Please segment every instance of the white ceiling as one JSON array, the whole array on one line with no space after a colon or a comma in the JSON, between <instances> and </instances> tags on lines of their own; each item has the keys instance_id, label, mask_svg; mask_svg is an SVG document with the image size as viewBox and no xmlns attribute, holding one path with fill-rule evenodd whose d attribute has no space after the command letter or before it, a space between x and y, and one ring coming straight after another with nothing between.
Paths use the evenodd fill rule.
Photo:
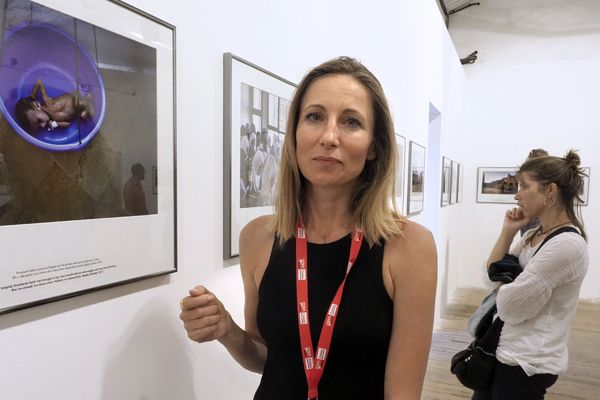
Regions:
<instances>
[{"instance_id":1,"label":"white ceiling","mask_svg":"<svg viewBox=\"0 0 600 400\"><path fill-rule=\"evenodd\" d=\"M477 1L482 5L470 7L449 16L449 31L459 56L463 58L476 49L479 53L476 65L482 62L507 63L515 59L531 62L547 59L586 58L600 56L600 0L446 0L447 9Z\"/></svg>"},{"instance_id":2,"label":"white ceiling","mask_svg":"<svg viewBox=\"0 0 600 400\"><path fill-rule=\"evenodd\" d=\"M505 31L509 28L517 33L546 36L557 35L581 34L585 32L594 33L600 33L600 1L596 0L479 0L475 1L467 0L444 0L448 11L469 3L478 2L482 5L470 7L450 16L450 25L455 21L468 22L482 30L498 30ZM463 21L461 17L467 17L469 21Z\"/></svg>"},{"instance_id":3,"label":"white ceiling","mask_svg":"<svg viewBox=\"0 0 600 400\"><path fill-rule=\"evenodd\" d=\"M467 4L476 2L478 1L464 0L442 0L444 3L448 12L452 10L460 7Z\"/></svg>"}]
</instances>

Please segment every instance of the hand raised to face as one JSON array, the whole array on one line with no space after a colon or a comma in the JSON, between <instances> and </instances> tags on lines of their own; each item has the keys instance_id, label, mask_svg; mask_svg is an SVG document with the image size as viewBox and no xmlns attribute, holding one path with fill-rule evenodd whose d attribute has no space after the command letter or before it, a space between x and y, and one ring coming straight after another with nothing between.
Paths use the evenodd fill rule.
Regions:
<instances>
[{"instance_id":1,"label":"hand raised to face","mask_svg":"<svg viewBox=\"0 0 600 400\"><path fill-rule=\"evenodd\" d=\"M515 232L522 228L530 222L532 218L527 218L519 206L506 211L503 225L503 229L511 232Z\"/></svg>"}]
</instances>

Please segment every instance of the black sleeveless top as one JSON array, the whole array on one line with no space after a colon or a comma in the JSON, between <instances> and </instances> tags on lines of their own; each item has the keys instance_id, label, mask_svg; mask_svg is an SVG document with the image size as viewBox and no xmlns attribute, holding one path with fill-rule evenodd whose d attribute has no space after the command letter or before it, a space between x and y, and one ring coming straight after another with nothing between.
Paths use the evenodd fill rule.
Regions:
<instances>
[{"instance_id":1,"label":"black sleeveless top","mask_svg":"<svg viewBox=\"0 0 600 400\"><path fill-rule=\"evenodd\" d=\"M358 257L348 276L342 297L326 365L319 387L319 400L352 399L378 400L384 398L384 375L393 317L393 304L384 286L382 274L383 246L376 245L369 249L366 239L362 244ZM276 244L276 238L267 267L260 284L257 311L258 328L268 347L267 359L260 384L253 400L307 400L307 385L301 354L297 315L295 269L295 238L289 239L282 248ZM340 240L326 244L308 243L308 284L310 325L313 346L316 347L327 309L345 275L352 237L348 235Z\"/></svg>"}]
</instances>

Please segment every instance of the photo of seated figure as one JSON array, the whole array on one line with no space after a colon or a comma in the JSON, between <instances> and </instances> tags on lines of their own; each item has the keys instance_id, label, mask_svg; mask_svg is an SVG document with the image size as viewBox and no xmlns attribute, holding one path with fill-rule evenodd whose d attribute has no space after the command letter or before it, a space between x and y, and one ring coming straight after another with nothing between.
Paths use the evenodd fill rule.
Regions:
<instances>
[{"instance_id":1,"label":"photo of seated figure","mask_svg":"<svg viewBox=\"0 0 600 400\"><path fill-rule=\"evenodd\" d=\"M15 111L17 119L22 128L32 135L41 129L46 129L50 131L56 128L67 128L74 119L79 118L84 120L92 117L94 112L93 108L91 95L79 95L77 91L66 93L54 98L48 96L45 86L39 78L35 84L30 96L21 98L16 104ZM41 90L42 98L42 104L37 99L37 92Z\"/></svg>"}]
</instances>

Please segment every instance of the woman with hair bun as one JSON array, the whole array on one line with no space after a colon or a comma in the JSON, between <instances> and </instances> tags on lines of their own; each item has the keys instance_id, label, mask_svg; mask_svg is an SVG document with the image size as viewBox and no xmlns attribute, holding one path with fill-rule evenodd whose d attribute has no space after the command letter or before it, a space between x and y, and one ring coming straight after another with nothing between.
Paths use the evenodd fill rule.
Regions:
<instances>
[{"instance_id":1,"label":"woman with hair bun","mask_svg":"<svg viewBox=\"0 0 600 400\"><path fill-rule=\"evenodd\" d=\"M516 256L524 271L511 283L502 285L498 290L496 302L499 316L504 322L496 355L496 364L491 383L485 391L474 393L472 400L524 399L531 400L543 399L547 389L556 382L558 375L566 371L568 364L567 344L582 282L586 274L589 262L586 235L579 210L580 200L579 194L582 187L584 174L581 168L579 155L571 149L564 157L544 156L528 159L518 170L519 190L515 197L519 206L506 212L501 233L488 259L488 265L501 260L506 253ZM535 217L539 218L539 227L529 230L511 246L516 233ZM546 237L565 227L573 228L552 237L536 252Z\"/></svg>"}]
</instances>

